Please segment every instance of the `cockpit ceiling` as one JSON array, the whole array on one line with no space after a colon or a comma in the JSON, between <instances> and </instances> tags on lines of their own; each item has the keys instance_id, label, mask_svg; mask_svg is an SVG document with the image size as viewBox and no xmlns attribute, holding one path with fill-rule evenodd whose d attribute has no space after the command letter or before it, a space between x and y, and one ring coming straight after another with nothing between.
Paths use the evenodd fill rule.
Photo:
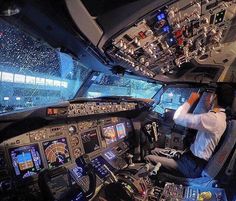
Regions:
<instances>
[{"instance_id":1,"label":"cockpit ceiling","mask_svg":"<svg viewBox=\"0 0 236 201\"><path fill-rule=\"evenodd\" d=\"M96 35L86 34L86 28L83 32L83 27L77 20L74 9L80 9L78 1L73 1L67 0L66 2L71 15L79 29L97 46L100 51L104 53L109 60L109 65L116 66L122 66L129 72L142 76L166 82L171 81L188 81L201 82L224 81L233 81L228 74L232 73L232 64L235 58L235 52L236 48L235 39L235 25L236 3L233 1L199 1L201 0L191 1L182 0L180 1L153 1L145 4L143 1L134 1L122 7L119 7L112 12L101 15L93 19L95 23L102 33L99 41L93 40ZM149 7L154 4L157 7ZM122 19L122 16L126 16L126 19ZM124 15L128 12L130 16ZM141 9L138 4L143 6ZM136 12L132 12L136 8Z\"/></svg>"}]
</instances>

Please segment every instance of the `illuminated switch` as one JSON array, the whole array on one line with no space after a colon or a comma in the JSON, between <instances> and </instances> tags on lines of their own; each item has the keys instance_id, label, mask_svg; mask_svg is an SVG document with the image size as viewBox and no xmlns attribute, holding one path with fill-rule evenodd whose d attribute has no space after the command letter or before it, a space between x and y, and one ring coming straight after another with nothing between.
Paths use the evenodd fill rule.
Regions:
<instances>
[{"instance_id":1,"label":"illuminated switch","mask_svg":"<svg viewBox=\"0 0 236 201\"><path fill-rule=\"evenodd\" d=\"M141 38L144 39L146 38L146 34L142 31L141 31L138 33Z\"/></svg>"},{"instance_id":2,"label":"illuminated switch","mask_svg":"<svg viewBox=\"0 0 236 201\"><path fill-rule=\"evenodd\" d=\"M182 36L182 30L177 30L175 33L175 37L178 38Z\"/></svg>"},{"instance_id":3,"label":"illuminated switch","mask_svg":"<svg viewBox=\"0 0 236 201\"><path fill-rule=\"evenodd\" d=\"M221 23L224 19L225 13L227 11L224 10L216 14L215 19L215 24Z\"/></svg>"},{"instance_id":4,"label":"illuminated switch","mask_svg":"<svg viewBox=\"0 0 236 201\"><path fill-rule=\"evenodd\" d=\"M48 108L47 113L49 115L53 115L53 109L52 108Z\"/></svg>"}]
</instances>

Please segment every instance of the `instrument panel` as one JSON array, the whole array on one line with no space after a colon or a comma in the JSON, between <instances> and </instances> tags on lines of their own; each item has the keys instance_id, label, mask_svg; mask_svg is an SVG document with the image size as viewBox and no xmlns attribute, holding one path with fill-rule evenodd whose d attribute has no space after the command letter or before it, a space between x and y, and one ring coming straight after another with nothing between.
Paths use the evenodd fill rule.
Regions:
<instances>
[{"instance_id":1,"label":"instrument panel","mask_svg":"<svg viewBox=\"0 0 236 201\"><path fill-rule=\"evenodd\" d=\"M90 115L106 113L122 112L125 111L134 110L137 108L138 104L133 102L128 102L123 101L119 102L96 102L76 103L71 103L68 109L67 114L68 112L68 117L73 117ZM49 116L50 115L54 114L54 110L52 109L48 111Z\"/></svg>"},{"instance_id":2,"label":"instrument panel","mask_svg":"<svg viewBox=\"0 0 236 201\"><path fill-rule=\"evenodd\" d=\"M9 172L8 176L16 179L21 182L28 178L30 178L38 175L39 171L45 168L52 168L62 166L70 166L75 163L75 159L84 154L88 154L91 159L93 159L96 164L103 159L95 159L103 153L107 161L112 161L116 158L117 154L122 153L128 149L126 139L132 130L130 119L113 117L114 118L108 118L97 120L85 121L61 124L59 125L53 125L29 132L3 142L0 146L0 171L12 169L11 175ZM0 181L2 178L0 175Z\"/></svg>"},{"instance_id":3,"label":"instrument panel","mask_svg":"<svg viewBox=\"0 0 236 201\"><path fill-rule=\"evenodd\" d=\"M105 50L108 55L118 64L141 75L153 78L158 75L174 75L181 67L181 65L193 59L199 63L204 62L211 58L213 59L218 57L219 53L223 53L228 48L224 48L225 41L236 13L236 4L232 1L219 1L215 0L207 1L202 1L198 0L192 1L181 0L165 6L148 14L133 25L125 29L110 41L108 43Z\"/></svg>"}]
</instances>

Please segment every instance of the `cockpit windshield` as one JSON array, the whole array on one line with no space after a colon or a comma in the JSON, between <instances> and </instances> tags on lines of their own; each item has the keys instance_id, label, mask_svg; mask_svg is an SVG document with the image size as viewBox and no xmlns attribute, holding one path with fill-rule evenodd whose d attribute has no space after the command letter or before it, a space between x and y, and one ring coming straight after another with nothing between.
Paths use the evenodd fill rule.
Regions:
<instances>
[{"instance_id":1,"label":"cockpit windshield","mask_svg":"<svg viewBox=\"0 0 236 201\"><path fill-rule=\"evenodd\" d=\"M123 77L121 77L113 75L105 75L104 73L100 73L94 81L94 82L90 87L87 92L86 97L91 98L105 96L130 96L136 98L152 98L157 92L161 87L162 85L156 83L152 83L145 81L126 75Z\"/></svg>"},{"instance_id":2,"label":"cockpit windshield","mask_svg":"<svg viewBox=\"0 0 236 201\"><path fill-rule=\"evenodd\" d=\"M1 19L0 20L0 82L1 86L0 91L0 113L18 110L35 106L40 106L55 103L73 98L85 79L91 71L83 66L69 55L61 52L57 49L52 48L42 40L35 38L24 32L21 29L14 26Z\"/></svg>"}]
</instances>

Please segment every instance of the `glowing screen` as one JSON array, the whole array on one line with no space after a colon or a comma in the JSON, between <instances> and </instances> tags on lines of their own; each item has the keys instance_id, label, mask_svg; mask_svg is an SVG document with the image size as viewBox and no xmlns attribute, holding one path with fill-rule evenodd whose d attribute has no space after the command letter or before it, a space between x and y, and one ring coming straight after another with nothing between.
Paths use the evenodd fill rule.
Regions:
<instances>
[{"instance_id":1,"label":"glowing screen","mask_svg":"<svg viewBox=\"0 0 236 201\"><path fill-rule=\"evenodd\" d=\"M37 144L32 145L14 148L9 149L10 156L14 169L16 176L20 178L25 178L34 175L38 172L43 168L43 166L39 151L39 148Z\"/></svg>"},{"instance_id":2,"label":"glowing screen","mask_svg":"<svg viewBox=\"0 0 236 201\"><path fill-rule=\"evenodd\" d=\"M126 135L126 131L124 123L120 123L116 125L117 134L119 139L121 139L125 137Z\"/></svg>"},{"instance_id":3,"label":"glowing screen","mask_svg":"<svg viewBox=\"0 0 236 201\"><path fill-rule=\"evenodd\" d=\"M110 126L108 127L104 127L103 130L103 135L107 144L109 144L116 141L117 139L116 140L116 135L115 131L114 126Z\"/></svg>"},{"instance_id":4,"label":"glowing screen","mask_svg":"<svg viewBox=\"0 0 236 201\"><path fill-rule=\"evenodd\" d=\"M62 138L51 141L48 141L43 143L43 146L45 154L48 164L49 168L56 167L57 167L66 163L70 161L71 160L67 143L66 138Z\"/></svg>"},{"instance_id":5,"label":"glowing screen","mask_svg":"<svg viewBox=\"0 0 236 201\"><path fill-rule=\"evenodd\" d=\"M86 132L82 134L81 135L85 153L90 153L100 148L98 139L97 132L96 130L93 130Z\"/></svg>"}]
</instances>

